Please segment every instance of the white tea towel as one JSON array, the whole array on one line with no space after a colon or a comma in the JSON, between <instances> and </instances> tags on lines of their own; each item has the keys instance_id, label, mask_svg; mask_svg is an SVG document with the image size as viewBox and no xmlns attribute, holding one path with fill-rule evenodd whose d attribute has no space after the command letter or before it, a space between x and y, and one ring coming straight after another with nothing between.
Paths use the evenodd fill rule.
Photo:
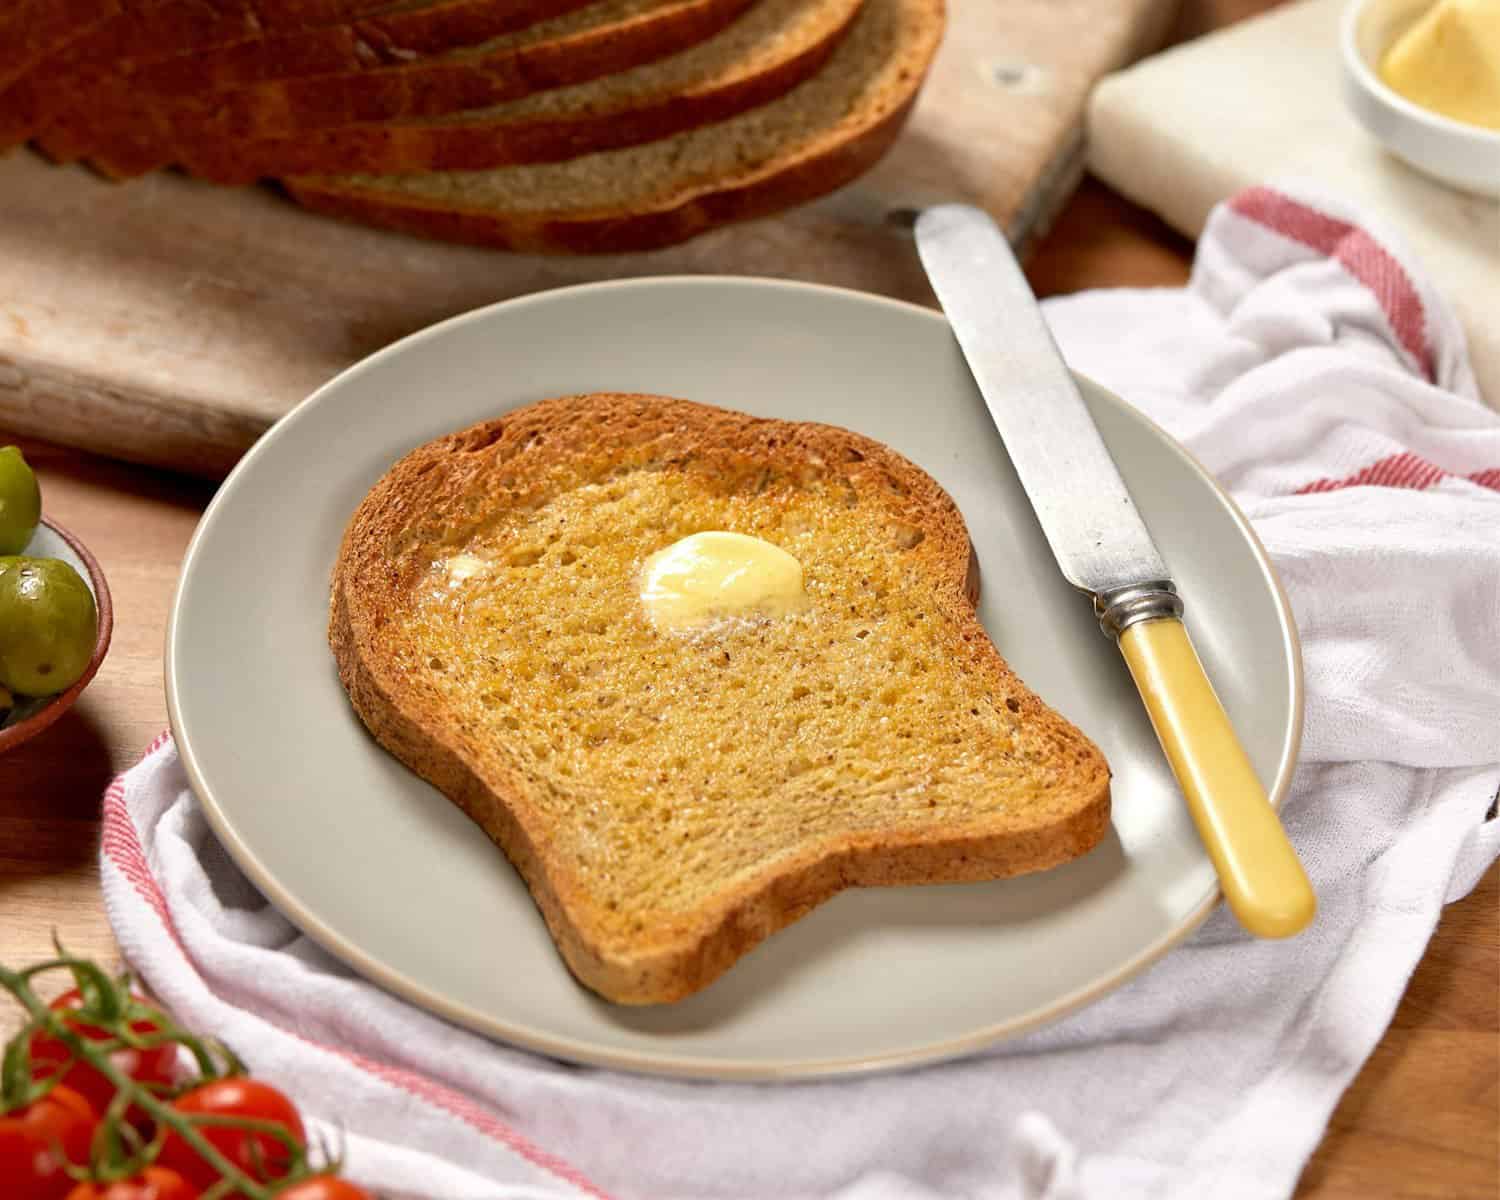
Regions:
<instances>
[{"instance_id":1,"label":"white tea towel","mask_svg":"<svg viewBox=\"0 0 1500 1200\"><path fill-rule=\"evenodd\" d=\"M1289 943L1254 942L1221 909L1185 944L1139 978L1070 1018L962 1062L853 1081L773 1085L692 1084L571 1067L495 1044L426 1015L354 976L305 939L249 886L210 834L167 738L109 791L102 851L105 904L128 961L184 1022L217 1033L313 1116L314 1129L342 1131L350 1176L387 1193L443 1200L595 1196L659 1200L1272 1198L1289 1195L1339 1096L1379 1040L1446 901L1465 895L1500 851L1500 821L1485 820L1500 785L1500 416L1480 405L1458 326L1399 246L1338 207L1255 188L1219 209L1207 226L1187 289L1098 292L1049 302L1046 312L1068 360L1163 423L1232 489L1279 567L1303 635L1308 703L1304 754L1284 815L1322 900L1316 925Z\"/></svg>"}]
</instances>

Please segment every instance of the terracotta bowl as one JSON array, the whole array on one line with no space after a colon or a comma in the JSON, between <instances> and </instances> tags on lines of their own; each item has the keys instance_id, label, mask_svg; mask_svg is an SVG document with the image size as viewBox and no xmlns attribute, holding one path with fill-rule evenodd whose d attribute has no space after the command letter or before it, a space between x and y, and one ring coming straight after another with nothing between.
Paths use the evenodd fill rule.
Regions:
<instances>
[{"instance_id":1,"label":"terracotta bowl","mask_svg":"<svg viewBox=\"0 0 1500 1200\"><path fill-rule=\"evenodd\" d=\"M44 518L24 553L29 556L59 558L74 567L89 585L96 603L98 631L94 650L82 676L67 690L53 697L23 701L7 723L0 727L0 753L10 750L45 730L71 707L98 671L110 644L113 622L111 597L103 572L96 558L79 540L55 522Z\"/></svg>"}]
</instances>

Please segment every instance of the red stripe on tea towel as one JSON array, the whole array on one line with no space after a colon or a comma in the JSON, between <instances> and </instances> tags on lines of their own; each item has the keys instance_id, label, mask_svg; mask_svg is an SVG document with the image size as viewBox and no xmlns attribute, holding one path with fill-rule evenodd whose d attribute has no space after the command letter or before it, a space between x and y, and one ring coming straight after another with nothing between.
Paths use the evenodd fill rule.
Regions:
<instances>
[{"instance_id":1,"label":"red stripe on tea towel","mask_svg":"<svg viewBox=\"0 0 1500 1200\"><path fill-rule=\"evenodd\" d=\"M1420 296L1400 262L1363 229L1322 212L1267 187L1253 187L1239 192L1229 202L1230 210L1271 230L1336 260L1374 295L1399 343L1412 355L1429 381L1435 380L1434 356L1426 335L1426 319Z\"/></svg>"},{"instance_id":2,"label":"red stripe on tea towel","mask_svg":"<svg viewBox=\"0 0 1500 1200\"><path fill-rule=\"evenodd\" d=\"M1347 476L1339 478L1322 478L1297 489L1295 495L1328 492L1356 486L1374 486L1423 490L1447 478L1463 478L1482 487L1500 491L1500 469L1489 469L1461 477L1414 453L1402 452L1381 459Z\"/></svg>"}]
</instances>

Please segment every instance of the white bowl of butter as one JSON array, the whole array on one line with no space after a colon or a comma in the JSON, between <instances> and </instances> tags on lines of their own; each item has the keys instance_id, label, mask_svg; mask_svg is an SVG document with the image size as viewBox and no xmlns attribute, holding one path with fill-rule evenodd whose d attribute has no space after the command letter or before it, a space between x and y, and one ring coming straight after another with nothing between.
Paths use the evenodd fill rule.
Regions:
<instances>
[{"instance_id":1,"label":"white bowl of butter","mask_svg":"<svg viewBox=\"0 0 1500 1200\"><path fill-rule=\"evenodd\" d=\"M1394 154L1430 176L1467 191L1500 197L1500 0L1353 0L1345 12L1341 36L1346 99L1358 120Z\"/></svg>"}]
</instances>

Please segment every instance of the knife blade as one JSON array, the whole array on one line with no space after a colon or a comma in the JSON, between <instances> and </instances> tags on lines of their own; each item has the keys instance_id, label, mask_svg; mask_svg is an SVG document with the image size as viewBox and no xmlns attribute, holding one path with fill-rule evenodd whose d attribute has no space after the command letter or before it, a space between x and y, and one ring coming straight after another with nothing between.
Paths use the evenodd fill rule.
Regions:
<instances>
[{"instance_id":1,"label":"knife blade","mask_svg":"<svg viewBox=\"0 0 1500 1200\"><path fill-rule=\"evenodd\" d=\"M1305 927L1317 909L1311 886L1185 632L1183 608L1166 563L1136 507L1041 314L1040 307L1006 239L989 215L969 205L930 206L914 225L918 254L1059 567L1067 581L1092 596L1102 629L1116 639L1216 870L1227 901L1246 929L1260 936L1285 937Z\"/></svg>"},{"instance_id":2,"label":"knife blade","mask_svg":"<svg viewBox=\"0 0 1500 1200\"><path fill-rule=\"evenodd\" d=\"M983 211L963 205L946 205L923 210L915 226L919 255L1061 570L1070 583L1095 595L1123 586L1169 579L1168 568L1138 512L1054 342L1020 266L1001 232Z\"/></svg>"}]
</instances>

